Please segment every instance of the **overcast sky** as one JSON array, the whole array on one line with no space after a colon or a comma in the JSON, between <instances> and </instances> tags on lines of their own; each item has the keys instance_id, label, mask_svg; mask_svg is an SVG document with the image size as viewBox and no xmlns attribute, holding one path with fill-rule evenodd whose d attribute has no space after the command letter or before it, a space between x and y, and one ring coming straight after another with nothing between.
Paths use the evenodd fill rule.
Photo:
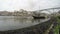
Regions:
<instances>
[{"instance_id":1,"label":"overcast sky","mask_svg":"<svg viewBox=\"0 0 60 34\"><path fill-rule=\"evenodd\" d=\"M40 9L41 10L42 9L55 7L60 7L60 0L0 0L0 10L6 10L10 11L22 9L29 10L39 10Z\"/></svg>"}]
</instances>

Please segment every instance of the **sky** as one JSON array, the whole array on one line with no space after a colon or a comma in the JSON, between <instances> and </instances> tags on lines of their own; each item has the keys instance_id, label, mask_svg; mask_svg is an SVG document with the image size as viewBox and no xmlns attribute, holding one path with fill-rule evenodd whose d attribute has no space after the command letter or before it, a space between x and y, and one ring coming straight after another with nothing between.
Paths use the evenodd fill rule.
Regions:
<instances>
[{"instance_id":1,"label":"sky","mask_svg":"<svg viewBox=\"0 0 60 34\"><path fill-rule=\"evenodd\" d=\"M29 11L39 10L49 8L60 7L60 0L0 0L0 11L6 10L11 11L23 9Z\"/></svg>"}]
</instances>

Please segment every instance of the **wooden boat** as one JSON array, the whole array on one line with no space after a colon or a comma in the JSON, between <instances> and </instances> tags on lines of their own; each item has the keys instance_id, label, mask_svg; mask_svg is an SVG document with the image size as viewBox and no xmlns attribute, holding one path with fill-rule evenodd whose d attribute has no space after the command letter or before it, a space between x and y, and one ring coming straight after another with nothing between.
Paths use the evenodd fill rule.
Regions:
<instances>
[{"instance_id":1,"label":"wooden boat","mask_svg":"<svg viewBox=\"0 0 60 34\"><path fill-rule=\"evenodd\" d=\"M45 17L44 16L36 17L38 16L33 16L34 19L45 19Z\"/></svg>"}]
</instances>

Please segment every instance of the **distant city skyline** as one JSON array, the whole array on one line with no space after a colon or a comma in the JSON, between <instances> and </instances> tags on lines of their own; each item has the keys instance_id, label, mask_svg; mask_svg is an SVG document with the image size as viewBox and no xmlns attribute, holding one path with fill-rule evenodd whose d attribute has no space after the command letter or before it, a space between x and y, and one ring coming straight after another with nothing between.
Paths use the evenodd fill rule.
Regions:
<instances>
[{"instance_id":1,"label":"distant city skyline","mask_svg":"<svg viewBox=\"0 0 60 34\"><path fill-rule=\"evenodd\" d=\"M57 7L60 7L60 0L0 0L0 11L4 11L3 10L7 11L11 11L23 9L29 11L39 10L44 9Z\"/></svg>"}]
</instances>

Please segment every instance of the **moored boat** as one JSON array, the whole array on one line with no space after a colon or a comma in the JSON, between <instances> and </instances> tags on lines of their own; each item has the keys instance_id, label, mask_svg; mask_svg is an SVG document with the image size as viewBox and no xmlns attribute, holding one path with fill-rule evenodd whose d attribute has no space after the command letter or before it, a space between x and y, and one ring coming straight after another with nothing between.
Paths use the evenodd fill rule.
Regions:
<instances>
[{"instance_id":1,"label":"moored boat","mask_svg":"<svg viewBox=\"0 0 60 34\"><path fill-rule=\"evenodd\" d=\"M34 19L45 19L45 17L44 16L36 17L38 16L33 16Z\"/></svg>"}]
</instances>

